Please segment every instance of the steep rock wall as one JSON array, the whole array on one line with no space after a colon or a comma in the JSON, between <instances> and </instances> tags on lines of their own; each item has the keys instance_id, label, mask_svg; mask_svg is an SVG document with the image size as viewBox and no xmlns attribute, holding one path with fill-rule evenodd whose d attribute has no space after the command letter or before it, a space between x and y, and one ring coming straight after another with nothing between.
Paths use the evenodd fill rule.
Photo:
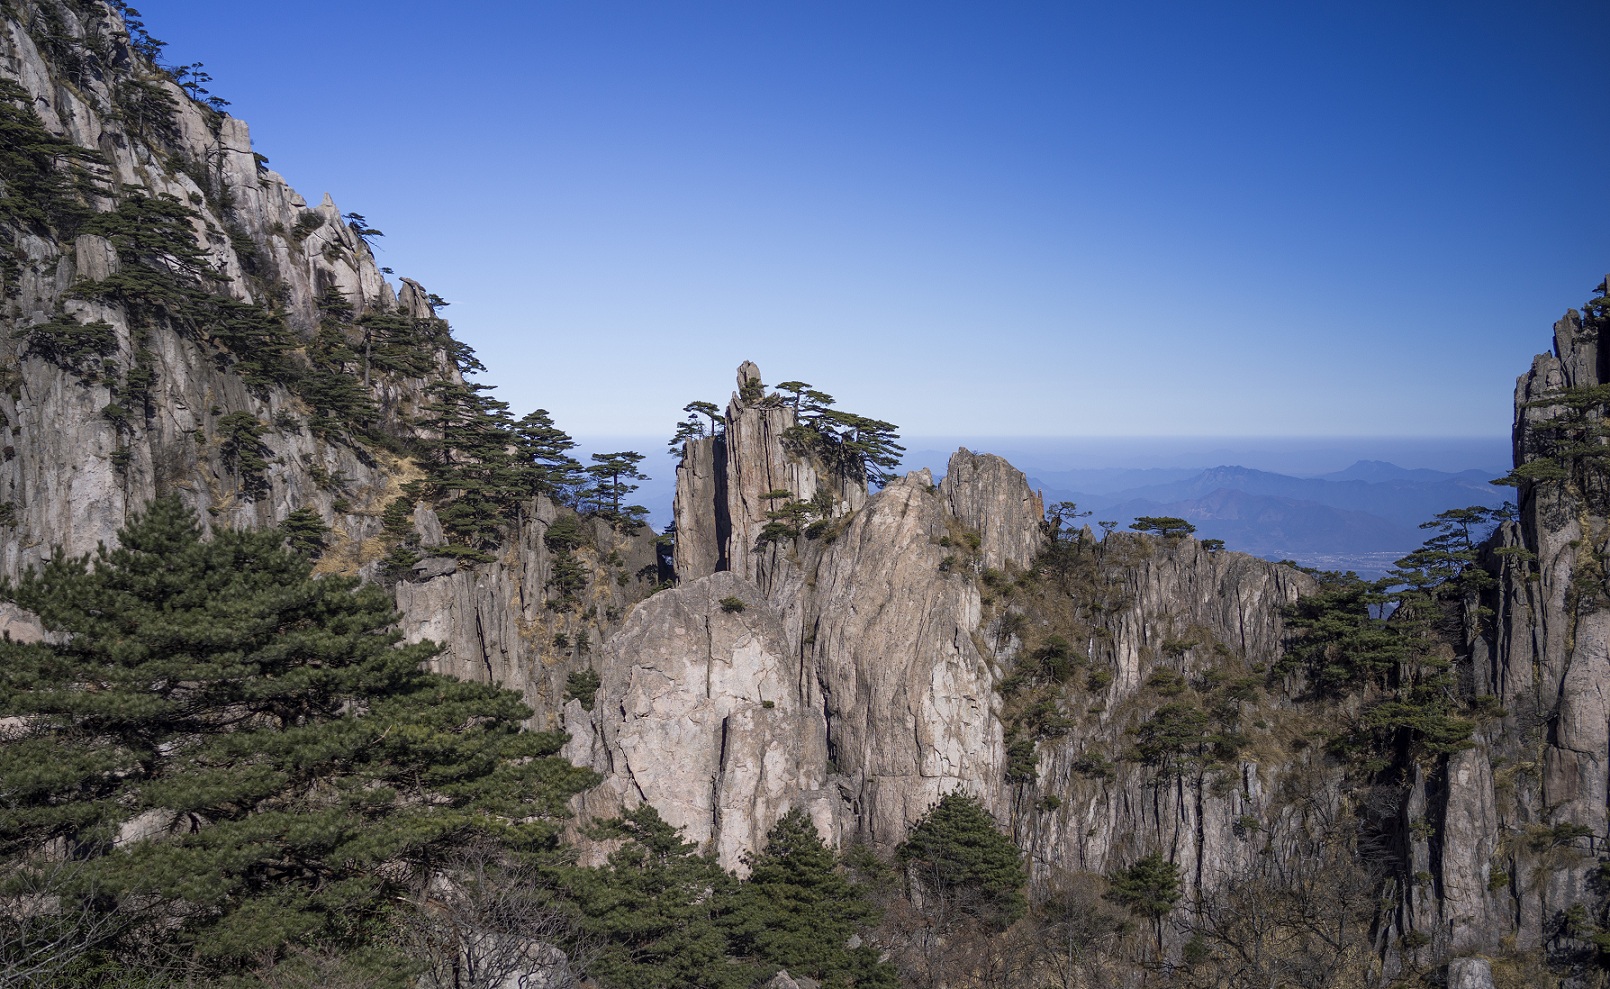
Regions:
<instances>
[{"instance_id":1,"label":"steep rock wall","mask_svg":"<svg viewBox=\"0 0 1610 989\"><path fill-rule=\"evenodd\" d=\"M1221 882L1259 852L1241 823L1250 815L1310 813L1281 803L1288 782L1277 759L1248 757L1226 778L1204 775L1163 786L1141 768L1125 765L1108 779L1091 779L1081 768L1088 751L1121 752L1155 700L1138 700L1151 671L1165 663L1195 674L1225 663L1267 667L1283 641L1280 609L1314 586L1304 574L1235 553L1209 552L1195 542L1126 534L1082 539L1101 599L1086 647L1092 664L1113 671L1109 685L1064 712L1076 726L1067 736L1040 742L1036 784L1009 783L1002 677L1022 643L986 615L983 597L1005 572L1031 580L1045 539L1041 502L1020 473L998 457L961 450L938 486L925 470L895 480L857 508L756 553L749 578L727 571L691 578L641 604L600 665L604 683L591 714L574 702L565 711L575 757L606 775L606 784L581 802L586 815L606 815L645 798L727 862L740 861L788 806L807 806L825 834L838 844L860 840L888 852L943 794L959 791L978 797L1027 849L1038 883L1067 870L1105 871L1161 848L1180 864L1190 885ZM761 437L779 435L792 411L752 392L730 407L726 438L688 443L679 479L676 531L697 544L678 548L679 562L718 559L711 504L736 506L809 474L785 464L798 454L779 444L720 473L721 450L755 450ZM745 713L769 697L763 685L782 672L790 686L760 724ZM736 651L711 629L738 624L761 646ZM718 611L728 592L747 606L738 618ZM711 692L713 683L743 683L744 688L725 700ZM751 496L712 499L721 484ZM739 381L759 379L747 365Z\"/></svg>"},{"instance_id":2,"label":"steep rock wall","mask_svg":"<svg viewBox=\"0 0 1610 989\"><path fill-rule=\"evenodd\" d=\"M944 573L946 510L926 470L893 481L857 514L811 564L806 589L788 610L797 615L801 649L813 666L828 716L830 753L845 782L856 836L886 850L902 840L910 824L945 793L960 790L981 798L994 813L1005 815L999 782L1005 763L993 669L973 636L981 616L977 587L960 573Z\"/></svg>"},{"instance_id":3,"label":"steep rock wall","mask_svg":"<svg viewBox=\"0 0 1610 989\"><path fill-rule=\"evenodd\" d=\"M1603 446L1604 403L1593 392L1610 380L1598 338L1603 323L1572 310L1555 324L1553 353L1538 355L1515 387L1514 443L1519 518L1500 527L1487 544L1483 564L1494 577L1493 587L1468 605L1483 609L1467 628L1460 655L1469 665L1470 695L1490 697L1505 717L1480 728L1473 748L1450 758L1447 767L1417 782L1417 798L1437 828L1434 839L1418 843L1414 853L1437 878L1436 886L1404 922L1431 939L1426 952L1445 957L1492 951L1499 942L1568 959L1573 950L1562 919L1577 909L1592 923L1604 923L1604 894L1598 886L1599 860L1606 850L1610 773L1610 599L1606 593L1604 562L1610 552L1610 473L1593 450Z\"/></svg>"},{"instance_id":4,"label":"steep rock wall","mask_svg":"<svg viewBox=\"0 0 1610 989\"><path fill-rule=\"evenodd\" d=\"M984 566L1000 569L1029 567L1045 543L1042 527L1045 511L1042 497L1029 489L1025 477L1002 458L988 454L978 454L963 448L950 458L940 488L950 512L963 526L980 536L980 559Z\"/></svg>"},{"instance_id":5,"label":"steep rock wall","mask_svg":"<svg viewBox=\"0 0 1610 989\"><path fill-rule=\"evenodd\" d=\"M780 617L754 584L732 573L719 573L655 595L636 609L601 657L601 684L587 711L581 699L568 702L564 724L571 737L566 756L605 775L603 785L577 799L582 818L607 817L647 801L690 839L712 848L726 869L742 869L744 855L762 846L766 829L791 808L806 809L826 834L838 832L837 802L822 792L827 782L826 721L796 652L789 649Z\"/></svg>"},{"instance_id":6,"label":"steep rock wall","mask_svg":"<svg viewBox=\"0 0 1610 989\"><path fill-rule=\"evenodd\" d=\"M60 546L73 555L93 551L154 496L177 494L211 526L243 527L276 524L296 509L312 509L331 531L319 570L375 578L385 553L382 512L420 472L407 457L346 430L314 429L309 404L282 383L247 380L237 353L177 318L143 320L91 290L95 283L139 269L105 237L92 233L54 236L49 226L0 216L0 575L12 578ZM31 0L8 5L0 24L0 80L17 84L45 132L99 155L98 188L83 203L93 214L109 214L136 194L184 206L202 265L221 276L203 280L206 293L244 305L270 305L299 347L317 337L322 305L338 298L354 319L379 312L429 325L434 343L421 375L350 369L379 414L371 432L403 440L417 434L410 420L427 404L432 383L461 381L427 290L409 278L393 287L378 268L360 227L346 219L328 194L313 207L255 154L246 124L199 103L137 51L120 17L108 8ZM551 559L542 539L555 508L537 498L514 513L520 520L493 562L470 566L435 558L397 587L406 635L442 642L441 670L519 688L547 724L557 718L566 673L589 662L578 642L605 638L655 582L652 533L591 532L585 556L586 587L576 601L556 602L548 587ZM53 360L27 339L31 328L61 318L109 326L111 347L88 362ZM263 467L260 484L249 479L228 424L242 415L256 424ZM415 520L428 544L435 517L423 506ZM131 385L135 371L150 372L143 394ZM350 328L346 343L362 354L366 343ZM19 633L30 627L26 616L4 617ZM135 98L147 100L144 114L130 112ZM52 38L49 53L35 39Z\"/></svg>"},{"instance_id":7,"label":"steep rock wall","mask_svg":"<svg viewBox=\"0 0 1610 989\"><path fill-rule=\"evenodd\" d=\"M247 412L265 422L290 422L306 414L283 390L257 393L194 342L175 332L154 334L143 344L121 307L79 298L76 285L116 274L122 266L110 241L90 233L61 244L24 227L13 230L15 265L5 279L0 358L14 368L0 401L8 448L16 453L0 464L0 485L14 510L0 557L0 572L10 575L57 544L77 554L111 539L130 513L157 495L176 491L218 525L261 525L306 504L360 541L374 530L363 511L388 485L387 469L352 447L320 440L304 429L273 429L262 438L276 469L269 471L267 493L243 498L239 475L223 452L218 423L229 412ZM397 302L366 247L328 197L312 212L278 174L259 166L244 122L208 111L132 55L126 30L115 16L85 17L68 7L31 4L0 24L0 75L23 86L47 131L103 155L106 188L130 187L193 205L200 216L197 243L225 280L220 283L233 298L250 303L269 290L279 297L289 323L306 331L317 321L315 298L324 287L340 288L357 307L391 307ZM14 335L57 314L110 324L117 346L103 360L124 368L135 366L137 349L148 349L155 378L142 414L125 426L102 412L120 401L114 373L77 374L38 357ZM61 29L87 49L106 52L102 72L81 72L70 84L24 26L48 6L62 19ZM175 106L165 144L154 146L110 113L120 93L136 83L157 87ZM247 245L272 263L272 278L248 276L239 251ZM346 490L333 491L310 480L315 469L323 476L350 479ZM321 223L299 241L289 231L309 212ZM410 406L422 394L417 386L383 404ZM94 207L109 210L113 202L100 197ZM338 501L360 510L336 512Z\"/></svg>"}]
</instances>

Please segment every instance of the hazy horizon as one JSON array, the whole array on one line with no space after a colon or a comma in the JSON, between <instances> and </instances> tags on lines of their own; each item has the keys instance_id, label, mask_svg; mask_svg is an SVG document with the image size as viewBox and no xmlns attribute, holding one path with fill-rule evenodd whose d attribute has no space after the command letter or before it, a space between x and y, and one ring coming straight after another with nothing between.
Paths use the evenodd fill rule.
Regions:
<instances>
[{"instance_id":1,"label":"hazy horizon","mask_svg":"<svg viewBox=\"0 0 1610 989\"><path fill-rule=\"evenodd\" d=\"M1506 437L1157 437L929 436L900 438L907 450L901 472L927 467L939 478L950 455L959 447L1001 456L1032 479L1038 473L1079 470L1205 469L1220 467L1240 467L1297 477L1312 477L1344 470L1360 461L1382 461L1407 470L1428 469L1450 473L1480 469L1498 477L1511 467L1511 439ZM634 501L650 509L652 524L661 531L670 520L676 458L667 451L667 436L577 436L577 456L585 464L589 454L631 449L644 455L642 469L652 480L642 482Z\"/></svg>"}]
</instances>

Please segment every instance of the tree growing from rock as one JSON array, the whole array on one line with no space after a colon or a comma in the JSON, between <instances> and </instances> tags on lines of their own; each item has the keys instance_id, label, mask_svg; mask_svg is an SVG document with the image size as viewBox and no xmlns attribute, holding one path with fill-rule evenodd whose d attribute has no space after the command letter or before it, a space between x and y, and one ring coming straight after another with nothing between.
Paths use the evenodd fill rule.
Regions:
<instances>
[{"instance_id":1,"label":"tree growing from rock","mask_svg":"<svg viewBox=\"0 0 1610 989\"><path fill-rule=\"evenodd\" d=\"M625 498L637 489L637 485L630 482L649 479L637 469L644 455L631 451L590 455L594 464L585 469L594 482L587 496L587 505L592 512L607 519L617 526L634 526L642 523L648 510L642 506L623 504Z\"/></svg>"},{"instance_id":2,"label":"tree growing from rock","mask_svg":"<svg viewBox=\"0 0 1610 989\"><path fill-rule=\"evenodd\" d=\"M524 487L532 493L546 496L561 504L574 505L576 492L584 482L584 471L581 465L570 453L577 445L569 435L557 427L546 409L538 409L521 418L513 427L515 455Z\"/></svg>"},{"instance_id":3,"label":"tree growing from rock","mask_svg":"<svg viewBox=\"0 0 1610 989\"><path fill-rule=\"evenodd\" d=\"M1128 528L1143 533L1154 533L1165 538L1179 538L1196 532L1195 526L1183 519L1176 517L1152 517L1144 516L1136 519Z\"/></svg>"}]
</instances>

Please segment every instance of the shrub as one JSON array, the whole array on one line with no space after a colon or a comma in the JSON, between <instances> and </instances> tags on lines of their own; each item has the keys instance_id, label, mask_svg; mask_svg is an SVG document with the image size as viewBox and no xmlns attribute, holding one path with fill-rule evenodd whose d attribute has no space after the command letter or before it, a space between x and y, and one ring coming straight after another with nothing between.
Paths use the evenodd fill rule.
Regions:
<instances>
[{"instance_id":1,"label":"shrub","mask_svg":"<svg viewBox=\"0 0 1610 989\"><path fill-rule=\"evenodd\" d=\"M584 544L586 537L579 517L572 514L564 514L553 521L544 535L544 541L549 550L558 553L569 552Z\"/></svg>"},{"instance_id":2,"label":"shrub","mask_svg":"<svg viewBox=\"0 0 1610 989\"><path fill-rule=\"evenodd\" d=\"M329 530L318 513L308 507L291 511L279 527L292 551L309 558L317 557L324 549Z\"/></svg>"},{"instance_id":3,"label":"shrub","mask_svg":"<svg viewBox=\"0 0 1610 989\"><path fill-rule=\"evenodd\" d=\"M92 362L115 352L118 347L115 332L111 325L102 321L83 323L63 314L49 321L16 331L13 336L26 342L28 353L42 358L63 369L83 375L89 375Z\"/></svg>"},{"instance_id":4,"label":"shrub","mask_svg":"<svg viewBox=\"0 0 1610 989\"><path fill-rule=\"evenodd\" d=\"M579 700L584 710L593 711L596 692L601 688L601 678L597 672L589 667L569 674L566 681L565 696L567 700Z\"/></svg>"},{"instance_id":5,"label":"shrub","mask_svg":"<svg viewBox=\"0 0 1610 989\"><path fill-rule=\"evenodd\" d=\"M1169 913L1178 901L1180 894L1180 879L1178 866L1158 853L1151 853L1127 868L1117 870L1108 876L1110 888L1105 897L1140 917L1157 921Z\"/></svg>"}]
</instances>

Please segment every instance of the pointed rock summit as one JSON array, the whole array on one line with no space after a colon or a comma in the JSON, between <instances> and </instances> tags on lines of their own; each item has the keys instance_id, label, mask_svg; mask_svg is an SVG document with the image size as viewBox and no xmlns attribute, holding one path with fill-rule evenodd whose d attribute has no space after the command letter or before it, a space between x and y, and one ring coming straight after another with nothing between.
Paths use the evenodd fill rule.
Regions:
<instances>
[{"instance_id":1,"label":"pointed rock summit","mask_svg":"<svg viewBox=\"0 0 1610 989\"><path fill-rule=\"evenodd\" d=\"M844 477L820 461L796 431L803 428L793 407L775 393L767 394L759 366L746 360L737 370L736 389L713 435L688 441L678 472L674 513L676 533L675 567L679 579L687 580L726 570L755 581L770 591L769 569L762 561L775 553L760 539L772 513L790 501L825 502L829 516L838 517L857 510L867 499L865 479Z\"/></svg>"}]
</instances>

